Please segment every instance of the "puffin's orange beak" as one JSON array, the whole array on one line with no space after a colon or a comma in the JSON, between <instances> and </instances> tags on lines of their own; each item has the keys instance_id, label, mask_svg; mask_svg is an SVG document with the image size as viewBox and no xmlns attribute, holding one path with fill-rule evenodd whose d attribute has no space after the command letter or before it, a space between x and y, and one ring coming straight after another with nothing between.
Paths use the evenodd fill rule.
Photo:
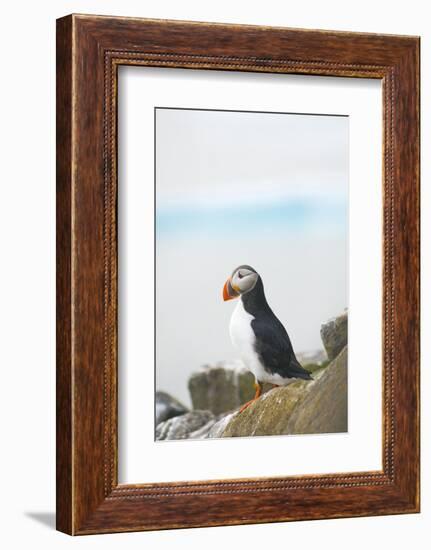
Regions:
<instances>
[{"instance_id":1,"label":"puffin's orange beak","mask_svg":"<svg viewBox=\"0 0 431 550\"><path fill-rule=\"evenodd\" d=\"M229 278L225 283L223 287L223 300L226 301L233 299L234 298L230 296L228 288Z\"/></svg>"},{"instance_id":2,"label":"puffin's orange beak","mask_svg":"<svg viewBox=\"0 0 431 550\"><path fill-rule=\"evenodd\" d=\"M235 298L240 294L234 290L231 284L231 281L229 277L228 279L225 283L223 289L223 300L226 301L231 300Z\"/></svg>"}]
</instances>

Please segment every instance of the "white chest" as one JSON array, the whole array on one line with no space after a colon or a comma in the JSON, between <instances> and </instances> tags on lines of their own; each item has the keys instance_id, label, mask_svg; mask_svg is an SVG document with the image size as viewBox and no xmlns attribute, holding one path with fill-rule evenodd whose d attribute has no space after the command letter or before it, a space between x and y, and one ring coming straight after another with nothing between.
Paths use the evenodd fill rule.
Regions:
<instances>
[{"instance_id":1,"label":"white chest","mask_svg":"<svg viewBox=\"0 0 431 550\"><path fill-rule=\"evenodd\" d=\"M261 371L262 367L258 356L254 349L255 335L251 326L251 322L255 318L244 309L241 298L239 299L236 307L232 315L230 323L230 335L232 343L238 351L245 365L257 378Z\"/></svg>"},{"instance_id":2,"label":"white chest","mask_svg":"<svg viewBox=\"0 0 431 550\"><path fill-rule=\"evenodd\" d=\"M239 299L231 317L230 326L230 335L232 343L242 355L248 355L252 352L254 352L254 348L255 336L251 324L254 317L244 309L241 298Z\"/></svg>"}]
</instances>

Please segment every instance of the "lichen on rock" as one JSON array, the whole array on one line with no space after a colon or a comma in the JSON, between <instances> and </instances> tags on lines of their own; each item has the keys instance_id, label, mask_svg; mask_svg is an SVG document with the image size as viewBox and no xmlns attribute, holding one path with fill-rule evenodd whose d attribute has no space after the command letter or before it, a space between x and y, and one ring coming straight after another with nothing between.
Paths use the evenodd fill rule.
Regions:
<instances>
[{"instance_id":1,"label":"lichen on rock","mask_svg":"<svg viewBox=\"0 0 431 550\"><path fill-rule=\"evenodd\" d=\"M241 413L236 413L227 424L219 437L241 437L270 435L347 432L347 348L345 348L333 362L320 372L313 381L298 381L284 387L275 388L263 396Z\"/></svg>"}]
</instances>

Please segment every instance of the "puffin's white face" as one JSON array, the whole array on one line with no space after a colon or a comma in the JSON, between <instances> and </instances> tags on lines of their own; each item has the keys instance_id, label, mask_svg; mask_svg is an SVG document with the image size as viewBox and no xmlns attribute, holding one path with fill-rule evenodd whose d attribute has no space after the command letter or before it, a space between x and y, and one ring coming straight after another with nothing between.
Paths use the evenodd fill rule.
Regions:
<instances>
[{"instance_id":1,"label":"puffin's white face","mask_svg":"<svg viewBox=\"0 0 431 550\"><path fill-rule=\"evenodd\" d=\"M259 277L258 273L252 268L250 266L242 265L235 269L224 285L223 292L223 299L226 301L237 297L253 289Z\"/></svg>"}]
</instances>

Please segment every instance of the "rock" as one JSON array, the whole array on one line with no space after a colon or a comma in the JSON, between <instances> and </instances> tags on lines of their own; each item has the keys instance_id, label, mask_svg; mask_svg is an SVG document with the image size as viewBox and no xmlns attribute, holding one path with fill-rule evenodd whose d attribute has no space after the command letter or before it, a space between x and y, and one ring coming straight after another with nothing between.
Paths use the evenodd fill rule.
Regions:
<instances>
[{"instance_id":1,"label":"rock","mask_svg":"<svg viewBox=\"0 0 431 550\"><path fill-rule=\"evenodd\" d=\"M189 434L189 439L204 439L210 437L218 437L219 429L223 426L226 421L225 419L231 417L222 412L222 414L215 416L211 419L203 426L197 430Z\"/></svg>"},{"instance_id":2,"label":"rock","mask_svg":"<svg viewBox=\"0 0 431 550\"><path fill-rule=\"evenodd\" d=\"M155 415L156 417L155 422L156 426L165 421L171 418L187 413L188 409L181 403L176 399L167 393L162 391L157 391L155 397Z\"/></svg>"},{"instance_id":3,"label":"rock","mask_svg":"<svg viewBox=\"0 0 431 550\"><path fill-rule=\"evenodd\" d=\"M212 427L208 431L205 437L210 438L219 438L223 437L223 433L230 421L235 416L236 412L230 414L222 416L220 419L213 423Z\"/></svg>"},{"instance_id":4,"label":"rock","mask_svg":"<svg viewBox=\"0 0 431 550\"><path fill-rule=\"evenodd\" d=\"M326 353L323 349L306 352L302 352L296 353L296 356L301 365L307 370L312 373L328 365L329 363L328 357Z\"/></svg>"},{"instance_id":5,"label":"rock","mask_svg":"<svg viewBox=\"0 0 431 550\"><path fill-rule=\"evenodd\" d=\"M262 397L240 414L236 413L227 418L224 424L220 421L213 425L209 433L210 437L254 436L271 435L317 433L335 433L347 431L347 346L330 364L319 373L313 381L298 381L286 386L273 389Z\"/></svg>"},{"instance_id":6,"label":"rock","mask_svg":"<svg viewBox=\"0 0 431 550\"><path fill-rule=\"evenodd\" d=\"M287 426L288 433L304 434L309 433L342 433L348 431L347 400L347 382L348 352L346 347L328 367L322 371L312 387L307 391L300 404L292 413Z\"/></svg>"},{"instance_id":7,"label":"rock","mask_svg":"<svg viewBox=\"0 0 431 550\"><path fill-rule=\"evenodd\" d=\"M214 423L216 419L210 411L204 411L198 410L189 412L180 416L177 416L163 422L156 427L156 440L173 440L186 439L190 438L191 434L198 431L209 423L208 430Z\"/></svg>"},{"instance_id":8,"label":"rock","mask_svg":"<svg viewBox=\"0 0 431 550\"><path fill-rule=\"evenodd\" d=\"M194 431L189 433L188 438L189 439L203 439L208 438L208 435L212 428L215 424L216 423L216 419L214 418L210 420L200 428Z\"/></svg>"},{"instance_id":9,"label":"rock","mask_svg":"<svg viewBox=\"0 0 431 550\"><path fill-rule=\"evenodd\" d=\"M191 375L188 385L194 410L209 410L216 415L234 410L247 401L253 398L255 392L254 387L254 376L245 367L242 361L223 361L213 365L206 365L197 372Z\"/></svg>"},{"instance_id":10,"label":"rock","mask_svg":"<svg viewBox=\"0 0 431 550\"><path fill-rule=\"evenodd\" d=\"M347 344L348 334L348 315L347 312L322 324L320 332L323 343L329 359L330 360L334 359Z\"/></svg>"}]
</instances>

